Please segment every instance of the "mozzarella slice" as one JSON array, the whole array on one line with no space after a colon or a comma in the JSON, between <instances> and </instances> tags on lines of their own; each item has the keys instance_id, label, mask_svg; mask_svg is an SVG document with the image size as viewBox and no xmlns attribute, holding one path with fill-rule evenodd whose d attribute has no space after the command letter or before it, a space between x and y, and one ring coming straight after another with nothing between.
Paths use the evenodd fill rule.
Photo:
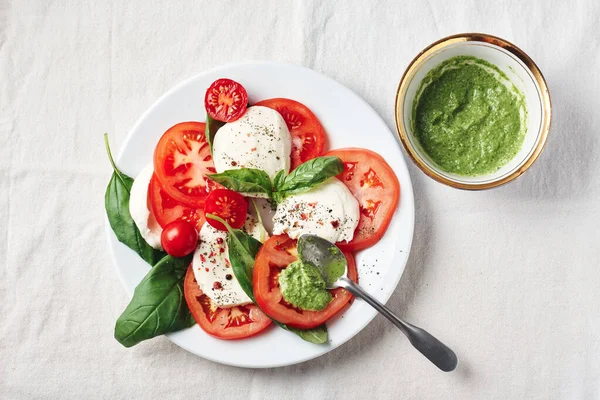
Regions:
<instances>
[{"instance_id":1,"label":"mozzarella slice","mask_svg":"<svg viewBox=\"0 0 600 400\"><path fill-rule=\"evenodd\" d=\"M148 188L154 171L151 163L141 171L135 179L130 192L129 210L133 220L145 241L152 247L156 249L162 250L161 241L162 228L158 223L154 215L151 211L151 207L148 203Z\"/></svg>"},{"instance_id":2,"label":"mozzarella slice","mask_svg":"<svg viewBox=\"0 0 600 400\"><path fill-rule=\"evenodd\" d=\"M213 143L213 159L216 171L220 173L229 169L252 168L263 170L272 178L281 170L289 172L290 167L291 137L285 121L278 112L269 108L260 106L248 107L245 114L237 120L226 124L218 130Z\"/></svg>"},{"instance_id":3,"label":"mozzarella slice","mask_svg":"<svg viewBox=\"0 0 600 400\"><path fill-rule=\"evenodd\" d=\"M251 303L251 300L242 289L233 272L229 258L229 253L227 244L228 234L214 228L206 222L200 230L200 241L193 257L193 272L202 292L206 294L217 307L228 308L240 305ZM244 230L261 242L267 239L268 235L256 217L249 214L244 225Z\"/></svg>"},{"instance_id":4,"label":"mozzarella slice","mask_svg":"<svg viewBox=\"0 0 600 400\"><path fill-rule=\"evenodd\" d=\"M281 234L285 233L291 238L296 239L303 234L314 234L331 242L350 241L358 224L360 215L358 202L344 184L336 178L331 178L308 192L288 197L278 205L273 220L273 234Z\"/></svg>"}]
</instances>

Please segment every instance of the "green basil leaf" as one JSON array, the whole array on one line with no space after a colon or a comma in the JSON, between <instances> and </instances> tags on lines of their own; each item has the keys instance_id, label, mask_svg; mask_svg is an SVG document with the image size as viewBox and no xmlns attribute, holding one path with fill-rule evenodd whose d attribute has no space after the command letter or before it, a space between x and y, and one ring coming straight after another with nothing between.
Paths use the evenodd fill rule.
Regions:
<instances>
[{"instance_id":1,"label":"green basil leaf","mask_svg":"<svg viewBox=\"0 0 600 400\"><path fill-rule=\"evenodd\" d=\"M273 322L282 328L286 330L295 334L304 340L311 343L318 344L325 344L328 340L328 332L326 324L323 324L317 327L310 329L301 329L290 327L275 320L271 318Z\"/></svg>"},{"instance_id":2,"label":"green basil leaf","mask_svg":"<svg viewBox=\"0 0 600 400\"><path fill-rule=\"evenodd\" d=\"M235 229L230 232L228 238L229 256L233 271L244 292L255 302L252 283L254 263L256 255L262 244L262 243L251 236L240 230Z\"/></svg>"},{"instance_id":3,"label":"green basil leaf","mask_svg":"<svg viewBox=\"0 0 600 400\"><path fill-rule=\"evenodd\" d=\"M249 168L227 170L217 174L208 174L208 178L222 185L231 190L242 193L263 193L271 197L272 193L272 186L271 181L267 173L261 170Z\"/></svg>"},{"instance_id":4,"label":"green basil leaf","mask_svg":"<svg viewBox=\"0 0 600 400\"><path fill-rule=\"evenodd\" d=\"M222 219L217 216L207 214L207 218L211 218L223 223L228 230L229 235L227 243L229 248L229 256L233 272L241 287L254 303L256 304L252 283L255 258L262 244L251 236L244 232L238 229L233 229ZM315 328L307 330L292 328L271 318L273 322L282 328L294 333L306 341L317 344L327 343L328 337L327 329L325 324Z\"/></svg>"},{"instance_id":5,"label":"green basil leaf","mask_svg":"<svg viewBox=\"0 0 600 400\"><path fill-rule=\"evenodd\" d=\"M115 164L109 147L107 135L105 133L105 143L108 155L114 171L107 187L105 194L105 207L109 222L118 240L126 245L137 253L147 262L152 266L166 255L164 252L152 248L142 237L129 212L129 205L130 193L133 183L133 179L119 171Z\"/></svg>"},{"instance_id":6,"label":"green basil leaf","mask_svg":"<svg viewBox=\"0 0 600 400\"><path fill-rule=\"evenodd\" d=\"M154 266L135 289L132 300L116 322L114 336L124 347L131 347L143 341L163 334L180 330L193 325L189 310L184 297L183 286L185 275L192 258L191 255L184 258L175 258L171 256L166 256Z\"/></svg>"},{"instance_id":7,"label":"green basil leaf","mask_svg":"<svg viewBox=\"0 0 600 400\"><path fill-rule=\"evenodd\" d=\"M284 170L280 170L276 175L273 180L273 193L271 197L275 204L271 204L272 209L276 211L276 205L281 202L284 198L283 192L279 192L278 193L277 188L281 187L282 184L285 179L286 175Z\"/></svg>"},{"instance_id":8,"label":"green basil leaf","mask_svg":"<svg viewBox=\"0 0 600 400\"><path fill-rule=\"evenodd\" d=\"M280 170L276 175L273 180L273 187L275 190L281 186L282 182L285 178L286 177L285 172L284 170Z\"/></svg>"},{"instance_id":9,"label":"green basil leaf","mask_svg":"<svg viewBox=\"0 0 600 400\"><path fill-rule=\"evenodd\" d=\"M214 138L219 128L226 124L224 122L213 119L207 112L206 119L205 135L210 148L211 153L212 155Z\"/></svg>"},{"instance_id":10,"label":"green basil leaf","mask_svg":"<svg viewBox=\"0 0 600 400\"><path fill-rule=\"evenodd\" d=\"M300 337L304 340L311 343L318 344L325 344L328 340L328 333L327 328L325 324L324 324L312 329L305 330L294 328L292 328L285 326L285 328L294 333Z\"/></svg>"},{"instance_id":11,"label":"green basil leaf","mask_svg":"<svg viewBox=\"0 0 600 400\"><path fill-rule=\"evenodd\" d=\"M326 157L319 157L305 162L297 167L285 178L279 178L274 188L276 194L275 199L280 201L284 198L290 195L305 192L328 179L342 173L344 168L343 163L338 157L332 156Z\"/></svg>"}]
</instances>

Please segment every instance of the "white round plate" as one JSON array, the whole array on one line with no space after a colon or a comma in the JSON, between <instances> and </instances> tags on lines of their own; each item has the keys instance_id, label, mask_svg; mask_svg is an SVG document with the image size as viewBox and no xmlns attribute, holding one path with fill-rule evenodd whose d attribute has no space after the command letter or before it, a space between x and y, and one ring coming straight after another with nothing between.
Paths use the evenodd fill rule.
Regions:
<instances>
[{"instance_id":1,"label":"white round plate","mask_svg":"<svg viewBox=\"0 0 600 400\"><path fill-rule=\"evenodd\" d=\"M401 196L398 208L384 238L374 247L359 252L356 257L360 284L380 301L386 302L398 284L406 264L413 236L414 220L414 204L411 180L398 141L384 122L370 106L352 91L332 79L304 67L272 62L251 62L229 65L213 69L195 76L166 93L139 119L128 135L117 158L117 165L128 175L134 177L146 165L151 162L154 149L163 132L176 123L187 121L205 121L203 102L205 90L216 79L226 77L240 82L247 90L251 104L263 99L278 97L292 98L308 106L316 115L324 126L330 141L329 148L357 147L370 149L382 155L394 170L401 184ZM377 312L364 302L357 299L345 312L328 323L330 340L328 344L318 345L305 342L295 335L274 326L263 333L251 338L237 341L228 341L216 339L206 334L197 326L167 335L170 340L192 353L215 362L241 367L258 368L285 366L309 360L329 352L353 337L374 318ZM113 261L121 281L130 295L150 268L137 254L118 242L107 222L106 233Z\"/></svg>"}]
</instances>

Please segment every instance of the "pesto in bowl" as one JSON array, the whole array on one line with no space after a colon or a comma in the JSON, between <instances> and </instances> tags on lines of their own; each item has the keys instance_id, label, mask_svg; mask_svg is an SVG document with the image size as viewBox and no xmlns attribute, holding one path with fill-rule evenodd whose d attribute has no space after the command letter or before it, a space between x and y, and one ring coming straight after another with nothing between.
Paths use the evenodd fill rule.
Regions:
<instances>
[{"instance_id":1,"label":"pesto in bowl","mask_svg":"<svg viewBox=\"0 0 600 400\"><path fill-rule=\"evenodd\" d=\"M494 173L514 158L521 148L527 131L527 112L524 95L498 67L482 59L471 56L456 56L445 61L429 71L418 87L413 104L411 123L413 132L422 150L438 167L444 171L464 176L476 176Z\"/></svg>"}]
</instances>

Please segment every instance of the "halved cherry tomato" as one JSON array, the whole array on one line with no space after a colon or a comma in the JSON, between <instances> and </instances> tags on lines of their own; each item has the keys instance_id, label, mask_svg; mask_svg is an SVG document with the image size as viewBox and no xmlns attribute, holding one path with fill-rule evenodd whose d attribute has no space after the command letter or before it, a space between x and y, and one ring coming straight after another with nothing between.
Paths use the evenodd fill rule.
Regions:
<instances>
[{"instance_id":1,"label":"halved cherry tomato","mask_svg":"<svg viewBox=\"0 0 600 400\"><path fill-rule=\"evenodd\" d=\"M149 187L149 198L154 216L159 224L163 228L171 222L180 219L192 223L199 232L205 221L202 209L183 205L172 198L162 187L155 175L152 176Z\"/></svg>"},{"instance_id":2,"label":"halved cherry tomato","mask_svg":"<svg viewBox=\"0 0 600 400\"><path fill-rule=\"evenodd\" d=\"M184 295L188 306L192 315L201 328L210 335L222 339L240 339L252 336L262 331L271 324L271 319L266 316L256 305L251 304L229 308L220 308L214 305L208 296L202 292L194 276L192 265L188 269L184 282Z\"/></svg>"},{"instance_id":3,"label":"halved cherry tomato","mask_svg":"<svg viewBox=\"0 0 600 400\"><path fill-rule=\"evenodd\" d=\"M213 119L224 122L231 122L236 120L244 114L247 108L248 102L248 97L245 88L240 84L230 79L223 78L215 81L211 85L207 90L205 96L205 107L208 113Z\"/></svg>"},{"instance_id":4,"label":"halved cherry tomato","mask_svg":"<svg viewBox=\"0 0 600 400\"><path fill-rule=\"evenodd\" d=\"M168 224L163 230L161 234L161 244L166 253L174 257L184 257L193 252L198 244L198 232L195 226L189 222L179 219Z\"/></svg>"},{"instance_id":5,"label":"halved cherry tomato","mask_svg":"<svg viewBox=\"0 0 600 400\"><path fill-rule=\"evenodd\" d=\"M280 291L278 279L279 273L298 258L296 246L297 241L290 238L286 235L278 235L270 238L263 244L257 256L254 268L253 287L257 304L267 315L281 323L294 327L304 329L311 329L324 323L338 313L349 303L353 296L346 290L341 287L330 291L333 296L332 300L325 309L318 311L307 311L295 307L284 300ZM348 263L348 277L357 282L357 272L354 258L351 253L344 253Z\"/></svg>"},{"instance_id":6,"label":"halved cherry tomato","mask_svg":"<svg viewBox=\"0 0 600 400\"><path fill-rule=\"evenodd\" d=\"M285 121L290 132L292 140L291 163L292 170L304 162L322 155L324 150L326 139L326 134L321 124L317 118L308 107L294 100L283 98L275 98L259 101L256 105L271 108L279 112Z\"/></svg>"},{"instance_id":7,"label":"halved cherry tomato","mask_svg":"<svg viewBox=\"0 0 600 400\"><path fill-rule=\"evenodd\" d=\"M337 176L350 190L359 203L360 211L360 219L352 241L346 243L340 242L336 244L344 251L355 251L372 246L380 240L386 231L398 204L400 193L400 184L394 172L384 159L378 154L370 150L357 148L346 148L331 151L325 155L339 157L344 163L344 172Z\"/></svg>"},{"instance_id":8,"label":"halved cherry tomato","mask_svg":"<svg viewBox=\"0 0 600 400\"><path fill-rule=\"evenodd\" d=\"M154 171L163 189L175 200L183 205L192 207L201 208L208 194L206 174L216 173L208 143L205 136L205 124L200 122L184 122L175 125L167 130L159 140L154 153Z\"/></svg>"},{"instance_id":9,"label":"halved cherry tomato","mask_svg":"<svg viewBox=\"0 0 600 400\"><path fill-rule=\"evenodd\" d=\"M248 210L248 204L242 195L234 191L227 189L214 189L209 195L206 200L204 208L205 215L210 214L216 215L226 221L232 228L237 229L241 228L245 222ZM216 229L223 231L227 231L225 225L220 222L210 218L207 218L208 223Z\"/></svg>"}]
</instances>

